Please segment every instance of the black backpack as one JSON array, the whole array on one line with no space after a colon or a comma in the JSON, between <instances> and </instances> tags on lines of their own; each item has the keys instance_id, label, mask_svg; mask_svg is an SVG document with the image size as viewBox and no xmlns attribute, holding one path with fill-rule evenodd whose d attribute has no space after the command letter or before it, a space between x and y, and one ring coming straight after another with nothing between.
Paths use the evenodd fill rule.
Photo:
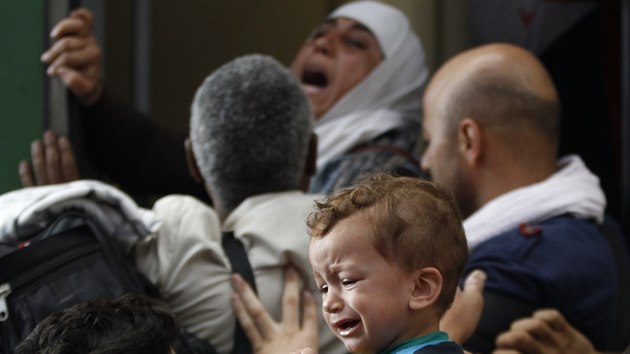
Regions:
<instances>
[{"instance_id":1,"label":"black backpack","mask_svg":"<svg viewBox=\"0 0 630 354\"><path fill-rule=\"evenodd\" d=\"M136 270L132 260L125 256L121 246L111 236L106 234L99 224L87 213L78 209L63 212L57 216L42 230L17 244L4 241L0 245L0 353L13 353L15 346L23 340L39 322L52 313L60 311L78 303L99 298L115 298L127 293L138 293L159 298L158 290ZM178 353L217 353L210 344L182 331L175 348Z\"/></svg>"}]
</instances>

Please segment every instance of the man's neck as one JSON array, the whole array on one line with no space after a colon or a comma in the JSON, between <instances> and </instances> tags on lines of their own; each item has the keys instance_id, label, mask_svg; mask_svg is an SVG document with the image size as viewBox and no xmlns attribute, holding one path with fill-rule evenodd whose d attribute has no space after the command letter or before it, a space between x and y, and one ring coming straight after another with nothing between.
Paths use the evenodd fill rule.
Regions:
<instances>
[{"instance_id":1,"label":"man's neck","mask_svg":"<svg viewBox=\"0 0 630 354\"><path fill-rule=\"evenodd\" d=\"M479 194L478 207L481 207L493 199L499 196L519 188L524 187L541 182L552 176L557 170L555 161L540 159L523 159L519 161L512 161L505 163L498 163L494 167L485 169L481 178L482 182L478 190Z\"/></svg>"}]
</instances>

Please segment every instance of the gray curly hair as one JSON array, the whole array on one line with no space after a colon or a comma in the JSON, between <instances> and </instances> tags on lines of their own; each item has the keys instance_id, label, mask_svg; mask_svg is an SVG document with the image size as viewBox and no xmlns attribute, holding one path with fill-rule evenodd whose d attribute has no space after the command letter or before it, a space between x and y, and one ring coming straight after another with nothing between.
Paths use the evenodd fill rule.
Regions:
<instances>
[{"instance_id":1,"label":"gray curly hair","mask_svg":"<svg viewBox=\"0 0 630 354\"><path fill-rule=\"evenodd\" d=\"M299 84L284 66L269 56L257 55L247 55L236 59L222 66L207 77L196 92L191 108L190 135L193 149L200 172L206 183L212 186L213 192L228 210L234 209L247 197L258 194L300 188L308 152L309 140L313 130L313 119L307 99Z\"/></svg>"}]
</instances>

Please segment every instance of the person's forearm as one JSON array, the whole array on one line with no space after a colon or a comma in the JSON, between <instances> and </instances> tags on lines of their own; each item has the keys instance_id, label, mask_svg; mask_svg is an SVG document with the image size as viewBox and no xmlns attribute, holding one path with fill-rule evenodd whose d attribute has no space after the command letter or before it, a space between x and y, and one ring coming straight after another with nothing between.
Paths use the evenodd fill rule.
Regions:
<instances>
[{"instance_id":1,"label":"person's forearm","mask_svg":"<svg viewBox=\"0 0 630 354\"><path fill-rule=\"evenodd\" d=\"M186 134L161 128L145 115L136 111L111 95L106 91L99 100L90 106L81 108L83 143L88 155L102 171L124 187L145 193L162 194L181 193L203 197L205 193L202 187L194 182L188 175L184 145Z\"/></svg>"}]
</instances>

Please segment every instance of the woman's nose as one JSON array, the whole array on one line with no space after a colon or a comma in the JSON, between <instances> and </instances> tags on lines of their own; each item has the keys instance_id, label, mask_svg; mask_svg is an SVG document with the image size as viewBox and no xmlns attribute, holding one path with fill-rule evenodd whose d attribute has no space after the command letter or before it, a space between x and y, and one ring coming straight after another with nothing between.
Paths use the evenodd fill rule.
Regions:
<instances>
[{"instance_id":1,"label":"woman's nose","mask_svg":"<svg viewBox=\"0 0 630 354\"><path fill-rule=\"evenodd\" d=\"M316 51L326 55L330 55L334 54L334 43L333 43L335 39L333 38L334 34L332 33L326 33L316 38L314 42L315 49Z\"/></svg>"}]
</instances>

